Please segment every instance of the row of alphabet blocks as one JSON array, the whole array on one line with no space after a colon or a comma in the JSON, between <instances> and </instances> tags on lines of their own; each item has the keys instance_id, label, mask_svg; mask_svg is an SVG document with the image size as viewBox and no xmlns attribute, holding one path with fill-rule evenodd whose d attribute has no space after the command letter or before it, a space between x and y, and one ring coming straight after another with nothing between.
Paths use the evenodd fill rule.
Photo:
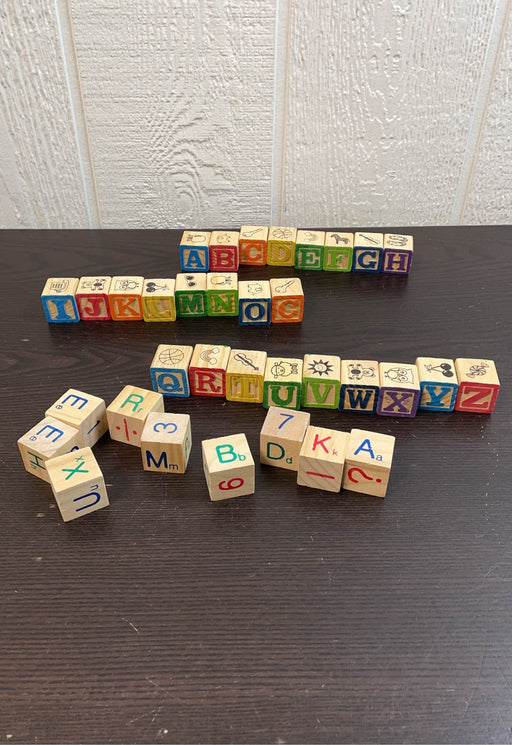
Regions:
<instances>
[{"instance_id":1,"label":"row of alphabet blocks","mask_svg":"<svg viewBox=\"0 0 512 745\"><path fill-rule=\"evenodd\" d=\"M304 295L300 279L296 278L249 281L239 281L236 272L210 272L206 274L178 274L175 279L147 279L137 276L62 278L48 278L41 296L44 310L48 323L70 323L82 320L104 321L109 320L122 321L173 322L179 317L224 316L238 316L239 325L261 326L273 323L290 323L303 321Z\"/></svg>"},{"instance_id":2,"label":"row of alphabet blocks","mask_svg":"<svg viewBox=\"0 0 512 745\"><path fill-rule=\"evenodd\" d=\"M180 260L182 271L187 272L237 272L239 264L252 265L293 266L298 269L349 272L408 274L411 268L413 253L413 237L409 235L387 234L371 232L344 232L313 230L299 230L289 227L242 226L241 231L184 231L180 247Z\"/></svg>"},{"instance_id":3,"label":"row of alphabet blocks","mask_svg":"<svg viewBox=\"0 0 512 745\"><path fill-rule=\"evenodd\" d=\"M374 413L385 416L414 417L418 410L441 412L461 411L490 414L494 408L500 385L494 362L490 360L462 358L456 359L418 357L415 364L390 363L371 360L343 360L335 355L306 354L303 359L270 357L263 351L232 349L228 346L200 344L194 346L162 344L158 346L150 368L153 390L166 396L186 397L190 395L222 397L230 401L261 403L266 407L279 406L293 409L308 408L338 409L344 412Z\"/></svg>"}]
</instances>

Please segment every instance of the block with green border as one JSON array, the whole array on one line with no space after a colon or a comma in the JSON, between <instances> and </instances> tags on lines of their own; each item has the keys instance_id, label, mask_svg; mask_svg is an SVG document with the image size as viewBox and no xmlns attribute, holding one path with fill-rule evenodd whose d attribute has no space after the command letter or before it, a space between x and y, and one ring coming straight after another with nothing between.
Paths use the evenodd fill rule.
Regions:
<instances>
[{"instance_id":1,"label":"block with green border","mask_svg":"<svg viewBox=\"0 0 512 745\"><path fill-rule=\"evenodd\" d=\"M300 409L302 398L302 377L303 363L301 359L273 357L269 357L266 361L263 391L263 407L268 408L275 405L285 408Z\"/></svg>"},{"instance_id":2,"label":"block with green border","mask_svg":"<svg viewBox=\"0 0 512 745\"><path fill-rule=\"evenodd\" d=\"M206 291L206 285L207 281L205 273L176 274L175 293L176 312L178 317L199 317L207 315Z\"/></svg>"},{"instance_id":3,"label":"block with green border","mask_svg":"<svg viewBox=\"0 0 512 745\"><path fill-rule=\"evenodd\" d=\"M340 357L333 355L305 354L303 365L302 392L302 406L309 408L320 408L337 409L339 405L341 378L341 362Z\"/></svg>"},{"instance_id":4,"label":"block with green border","mask_svg":"<svg viewBox=\"0 0 512 745\"><path fill-rule=\"evenodd\" d=\"M325 240L323 262L323 271L348 272L352 271L353 257L354 234L345 232L327 231Z\"/></svg>"},{"instance_id":5,"label":"block with green border","mask_svg":"<svg viewBox=\"0 0 512 745\"><path fill-rule=\"evenodd\" d=\"M325 231L305 230L298 230L297 235L295 264L296 269L315 270L322 270L324 249L325 235Z\"/></svg>"},{"instance_id":6,"label":"block with green border","mask_svg":"<svg viewBox=\"0 0 512 745\"><path fill-rule=\"evenodd\" d=\"M236 272L213 272L207 274L207 283L206 287L207 303L207 314L210 316L238 316L238 276Z\"/></svg>"}]
</instances>

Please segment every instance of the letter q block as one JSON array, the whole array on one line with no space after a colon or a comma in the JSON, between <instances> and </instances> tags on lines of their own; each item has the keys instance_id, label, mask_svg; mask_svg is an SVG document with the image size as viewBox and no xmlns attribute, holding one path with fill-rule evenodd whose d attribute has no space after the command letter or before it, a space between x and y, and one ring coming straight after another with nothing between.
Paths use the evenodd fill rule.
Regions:
<instances>
[{"instance_id":1,"label":"letter q block","mask_svg":"<svg viewBox=\"0 0 512 745\"><path fill-rule=\"evenodd\" d=\"M216 501L251 494L255 492L255 465L245 434L236 434L202 441L203 467L211 501Z\"/></svg>"},{"instance_id":2,"label":"letter q block","mask_svg":"<svg viewBox=\"0 0 512 745\"><path fill-rule=\"evenodd\" d=\"M110 434L112 439L139 447L144 426L148 414L154 411L164 412L163 394L129 385L124 387L107 409L107 416Z\"/></svg>"},{"instance_id":3,"label":"letter q block","mask_svg":"<svg viewBox=\"0 0 512 745\"><path fill-rule=\"evenodd\" d=\"M141 438L142 461L144 470L165 473L177 473L182 474L186 471L192 444L190 415L152 412L147 417Z\"/></svg>"},{"instance_id":4,"label":"letter q block","mask_svg":"<svg viewBox=\"0 0 512 745\"><path fill-rule=\"evenodd\" d=\"M260 433L260 463L294 471L298 471L299 455L306 432L310 422L310 414L306 412L296 411L280 407L272 406L269 409Z\"/></svg>"},{"instance_id":5,"label":"letter q block","mask_svg":"<svg viewBox=\"0 0 512 745\"><path fill-rule=\"evenodd\" d=\"M87 447L50 459L47 464L47 468L53 493L64 521L69 521L87 514L109 505L109 502L103 475L93 454L91 449Z\"/></svg>"}]
</instances>

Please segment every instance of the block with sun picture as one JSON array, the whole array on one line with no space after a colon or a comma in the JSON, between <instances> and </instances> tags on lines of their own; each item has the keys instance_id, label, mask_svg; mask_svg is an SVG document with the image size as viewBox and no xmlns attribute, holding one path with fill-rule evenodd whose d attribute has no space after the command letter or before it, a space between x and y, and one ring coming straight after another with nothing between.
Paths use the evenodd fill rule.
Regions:
<instances>
[{"instance_id":1,"label":"block with sun picture","mask_svg":"<svg viewBox=\"0 0 512 745\"><path fill-rule=\"evenodd\" d=\"M341 362L340 357L333 355L305 354L303 365L302 396L302 406L310 408L325 408L334 409L338 408L339 403L341 379Z\"/></svg>"}]
</instances>

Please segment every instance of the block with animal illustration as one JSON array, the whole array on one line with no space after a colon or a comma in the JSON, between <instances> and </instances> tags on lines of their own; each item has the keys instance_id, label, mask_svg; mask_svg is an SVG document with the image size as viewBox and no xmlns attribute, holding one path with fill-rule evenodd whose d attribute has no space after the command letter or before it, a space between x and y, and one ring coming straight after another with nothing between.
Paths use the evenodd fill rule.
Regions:
<instances>
[{"instance_id":1,"label":"block with animal illustration","mask_svg":"<svg viewBox=\"0 0 512 745\"><path fill-rule=\"evenodd\" d=\"M253 280L251 281L239 281L238 286L239 307L238 320L240 325L247 326L258 326L269 325L271 322L271 295L270 284L268 280Z\"/></svg>"},{"instance_id":2,"label":"block with animal illustration","mask_svg":"<svg viewBox=\"0 0 512 745\"><path fill-rule=\"evenodd\" d=\"M105 401L101 398L76 389L68 389L45 413L45 417L52 417L61 421L76 429L79 434L79 447L93 447L108 429Z\"/></svg>"},{"instance_id":3,"label":"block with animal illustration","mask_svg":"<svg viewBox=\"0 0 512 745\"><path fill-rule=\"evenodd\" d=\"M267 247L267 264L274 266L295 266L297 228L274 226L269 228Z\"/></svg>"},{"instance_id":4,"label":"block with animal illustration","mask_svg":"<svg viewBox=\"0 0 512 745\"><path fill-rule=\"evenodd\" d=\"M267 250L268 226L242 226L240 230L239 241L239 263L245 265L265 265L267 262Z\"/></svg>"},{"instance_id":5,"label":"block with animal illustration","mask_svg":"<svg viewBox=\"0 0 512 745\"><path fill-rule=\"evenodd\" d=\"M298 269L313 270L322 270L323 266L325 235L325 231L317 230L298 230L296 238L296 253L295 266Z\"/></svg>"},{"instance_id":6,"label":"block with animal illustration","mask_svg":"<svg viewBox=\"0 0 512 745\"><path fill-rule=\"evenodd\" d=\"M201 317L207 315L206 292L207 278L205 273L177 273L175 283L175 293L176 311L178 317Z\"/></svg>"},{"instance_id":7,"label":"block with animal illustration","mask_svg":"<svg viewBox=\"0 0 512 745\"><path fill-rule=\"evenodd\" d=\"M236 272L211 272L206 275L207 279L206 291L207 299L207 312L209 316L238 316L238 276Z\"/></svg>"},{"instance_id":8,"label":"block with animal illustration","mask_svg":"<svg viewBox=\"0 0 512 745\"><path fill-rule=\"evenodd\" d=\"M264 382L263 406L267 408L271 406L277 406L286 408L297 409L301 408L303 360L294 358L268 357L266 362Z\"/></svg>"},{"instance_id":9,"label":"block with animal illustration","mask_svg":"<svg viewBox=\"0 0 512 745\"><path fill-rule=\"evenodd\" d=\"M169 278L163 279L145 279L142 294L143 317L146 322L171 322L176 320L175 289L175 279Z\"/></svg>"},{"instance_id":10,"label":"block with animal illustration","mask_svg":"<svg viewBox=\"0 0 512 745\"><path fill-rule=\"evenodd\" d=\"M383 233L357 232L354 237L353 262L353 271L364 273L378 273L381 269L383 250Z\"/></svg>"},{"instance_id":11,"label":"block with animal illustration","mask_svg":"<svg viewBox=\"0 0 512 745\"><path fill-rule=\"evenodd\" d=\"M420 386L417 365L397 363L379 362L379 369L380 391L377 407L377 414L385 416L404 417L415 417L420 399Z\"/></svg>"},{"instance_id":12,"label":"block with animal illustration","mask_svg":"<svg viewBox=\"0 0 512 745\"><path fill-rule=\"evenodd\" d=\"M339 492L341 488L345 459L345 454L349 438L349 433L321 427L308 426L300 451L297 484L332 492Z\"/></svg>"},{"instance_id":13,"label":"block with animal illustration","mask_svg":"<svg viewBox=\"0 0 512 745\"><path fill-rule=\"evenodd\" d=\"M50 459L47 464L47 468L51 487L63 520L68 521L84 516L109 505L109 501L103 475L91 448L87 447Z\"/></svg>"},{"instance_id":14,"label":"block with animal illustration","mask_svg":"<svg viewBox=\"0 0 512 745\"><path fill-rule=\"evenodd\" d=\"M140 443L143 466L144 470L162 473L171 473L182 474L186 472L192 445L191 422L191 415L160 412L152 412L147 416L142 433Z\"/></svg>"},{"instance_id":15,"label":"block with animal illustration","mask_svg":"<svg viewBox=\"0 0 512 745\"><path fill-rule=\"evenodd\" d=\"M263 386L267 353L263 351L231 349L226 374L226 399L230 401L236 401L252 403L261 403L263 399Z\"/></svg>"},{"instance_id":16,"label":"block with animal illustration","mask_svg":"<svg viewBox=\"0 0 512 745\"><path fill-rule=\"evenodd\" d=\"M298 323L302 321L304 310L304 294L301 281L297 276L292 278L276 278L270 279L271 303L271 317L272 323Z\"/></svg>"},{"instance_id":17,"label":"block with animal illustration","mask_svg":"<svg viewBox=\"0 0 512 745\"><path fill-rule=\"evenodd\" d=\"M231 349L229 346L217 344L195 344L189 368L189 381L191 394L196 396L219 397L226 397L226 371Z\"/></svg>"},{"instance_id":18,"label":"block with animal illustration","mask_svg":"<svg viewBox=\"0 0 512 745\"><path fill-rule=\"evenodd\" d=\"M75 297L75 295L79 282L78 278L65 278L48 278L41 294L41 299L45 315L48 322L53 323L72 323L81 321Z\"/></svg>"},{"instance_id":19,"label":"block with animal illustration","mask_svg":"<svg viewBox=\"0 0 512 745\"><path fill-rule=\"evenodd\" d=\"M150 374L154 391L165 396L182 397L189 397L190 391L188 373L193 350L192 346L187 345L159 344L150 367Z\"/></svg>"},{"instance_id":20,"label":"block with animal illustration","mask_svg":"<svg viewBox=\"0 0 512 745\"><path fill-rule=\"evenodd\" d=\"M421 392L419 410L442 411L450 412L454 409L458 388L458 382L455 370L455 364L453 360L445 358L418 357L415 363L418 371Z\"/></svg>"},{"instance_id":21,"label":"block with animal illustration","mask_svg":"<svg viewBox=\"0 0 512 745\"><path fill-rule=\"evenodd\" d=\"M325 240L323 260L323 271L346 272L352 271L354 239L354 234L347 232L335 232L327 231Z\"/></svg>"},{"instance_id":22,"label":"block with animal illustration","mask_svg":"<svg viewBox=\"0 0 512 745\"><path fill-rule=\"evenodd\" d=\"M454 410L477 413L491 413L494 409L500 387L500 383L494 361L489 359L475 358L456 358L455 366L459 387Z\"/></svg>"},{"instance_id":23,"label":"block with animal illustration","mask_svg":"<svg viewBox=\"0 0 512 745\"><path fill-rule=\"evenodd\" d=\"M308 427L310 423L310 414L306 412L296 411L281 407L271 406L268 411L260 433L260 463L289 470L297 471L298 467L300 450Z\"/></svg>"},{"instance_id":24,"label":"block with animal illustration","mask_svg":"<svg viewBox=\"0 0 512 745\"><path fill-rule=\"evenodd\" d=\"M211 232L198 230L187 230L183 233L180 245L180 265L183 273L194 272L205 272L209 271L209 245L211 236Z\"/></svg>"},{"instance_id":25,"label":"block with animal illustration","mask_svg":"<svg viewBox=\"0 0 512 745\"><path fill-rule=\"evenodd\" d=\"M302 395L302 407L338 409L339 404L341 377L341 359L335 355L309 354L304 355L303 366Z\"/></svg>"},{"instance_id":26,"label":"block with animal illustration","mask_svg":"<svg viewBox=\"0 0 512 745\"><path fill-rule=\"evenodd\" d=\"M215 501L252 494L255 490L255 464L245 434L227 435L202 441L203 468L211 501Z\"/></svg>"},{"instance_id":27,"label":"block with animal illustration","mask_svg":"<svg viewBox=\"0 0 512 745\"><path fill-rule=\"evenodd\" d=\"M394 450L395 440L394 436L357 429L352 429L347 447L345 465L342 485L343 489L379 497L385 497L388 485Z\"/></svg>"},{"instance_id":28,"label":"block with animal illustration","mask_svg":"<svg viewBox=\"0 0 512 745\"><path fill-rule=\"evenodd\" d=\"M164 412L164 403L162 394L130 385L126 385L107 408L107 418L109 427L110 437L114 440L139 447L142 433L147 416L153 411Z\"/></svg>"},{"instance_id":29,"label":"block with animal illustration","mask_svg":"<svg viewBox=\"0 0 512 745\"><path fill-rule=\"evenodd\" d=\"M377 406L380 388L379 377L379 363L375 360L350 360L342 359L341 364L341 386L339 408L342 411L364 413L375 413Z\"/></svg>"},{"instance_id":30,"label":"block with animal illustration","mask_svg":"<svg viewBox=\"0 0 512 745\"><path fill-rule=\"evenodd\" d=\"M95 277L85 276L80 278L76 292L75 297L79 313L81 320L87 320L102 321L111 319L110 311L109 300L108 297L112 278L109 276Z\"/></svg>"},{"instance_id":31,"label":"block with animal illustration","mask_svg":"<svg viewBox=\"0 0 512 745\"><path fill-rule=\"evenodd\" d=\"M80 434L77 428L51 417L46 417L35 425L17 441L18 446L25 469L30 473L47 482L50 481L47 470L47 461L57 456L80 448Z\"/></svg>"},{"instance_id":32,"label":"block with animal illustration","mask_svg":"<svg viewBox=\"0 0 512 745\"><path fill-rule=\"evenodd\" d=\"M237 272L239 265L239 231L234 231L217 230L211 232L209 247L209 272Z\"/></svg>"},{"instance_id":33,"label":"block with animal illustration","mask_svg":"<svg viewBox=\"0 0 512 745\"><path fill-rule=\"evenodd\" d=\"M413 236L409 235L389 234L384 234L384 243L382 265L382 272L390 274L408 274L411 268L413 255Z\"/></svg>"},{"instance_id":34,"label":"block with animal illustration","mask_svg":"<svg viewBox=\"0 0 512 745\"><path fill-rule=\"evenodd\" d=\"M142 300L142 294L144 283L144 278L140 276L113 276L112 279L109 292L109 303L111 318L116 321L137 321L143 319Z\"/></svg>"}]
</instances>

